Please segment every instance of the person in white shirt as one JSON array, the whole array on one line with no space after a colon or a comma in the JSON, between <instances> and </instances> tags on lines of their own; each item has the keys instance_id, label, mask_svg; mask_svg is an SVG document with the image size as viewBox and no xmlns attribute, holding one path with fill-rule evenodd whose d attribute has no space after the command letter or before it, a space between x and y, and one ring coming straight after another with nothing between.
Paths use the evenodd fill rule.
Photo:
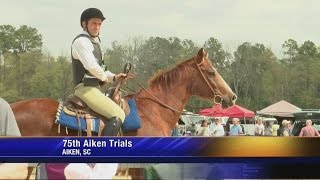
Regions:
<instances>
[{"instance_id":1,"label":"person in white shirt","mask_svg":"<svg viewBox=\"0 0 320 180\"><path fill-rule=\"evenodd\" d=\"M224 128L223 127L220 123L220 122L219 118L214 118L214 123L211 123L210 126L210 130L211 136L218 137L224 136L225 134Z\"/></svg>"},{"instance_id":2,"label":"person in white shirt","mask_svg":"<svg viewBox=\"0 0 320 180\"><path fill-rule=\"evenodd\" d=\"M270 121L266 121L264 135L267 136L272 136L272 126L270 125Z\"/></svg>"},{"instance_id":3,"label":"person in white shirt","mask_svg":"<svg viewBox=\"0 0 320 180\"><path fill-rule=\"evenodd\" d=\"M274 123L271 128L272 136L277 136L277 132L280 127L277 120L275 120Z\"/></svg>"},{"instance_id":4,"label":"person in white shirt","mask_svg":"<svg viewBox=\"0 0 320 180\"><path fill-rule=\"evenodd\" d=\"M260 116L257 121L257 124L255 124L255 136L263 136L265 131L265 128L263 124L262 123L262 119Z\"/></svg>"},{"instance_id":5,"label":"person in white shirt","mask_svg":"<svg viewBox=\"0 0 320 180\"><path fill-rule=\"evenodd\" d=\"M72 179L113 179L113 175L114 177L118 168L118 163L70 163L64 170L64 174L67 180Z\"/></svg>"},{"instance_id":6,"label":"person in white shirt","mask_svg":"<svg viewBox=\"0 0 320 180\"><path fill-rule=\"evenodd\" d=\"M7 137L21 137L21 134L16 121L15 117L11 108L8 102L2 98L0 96L0 136ZM0 163L0 179L26 179L28 174L28 164L26 163Z\"/></svg>"},{"instance_id":7,"label":"person in white shirt","mask_svg":"<svg viewBox=\"0 0 320 180\"><path fill-rule=\"evenodd\" d=\"M197 134L198 136L202 136L206 137L210 136L210 130L209 128L206 120L202 120L201 125L201 126L198 131Z\"/></svg>"},{"instance_id":8,"label":"person in white shirt","mask_svg":"<svg viewBox=\"0 0 320 180\"><path fill-rule=\"evenodd\" d=\"M105 19L105 18L100 10L96 8L88 8L81 14L80 23L83 30L74 40L71 47L72 66L73 74L73 81L75 89L75 95L83 101L94 111L109 119L105 124L105 128L102 132L102 136L116 136L120 128L125 117L124 111L115 103L109 98L104 95L100 90L100 84L112 82L128 77L123 72L116 75L109 71L105 71L104 67L104 63L102 59L102 52L99 43L100 43L99 34L102 23Z\"/></svg>"}]
</instances>

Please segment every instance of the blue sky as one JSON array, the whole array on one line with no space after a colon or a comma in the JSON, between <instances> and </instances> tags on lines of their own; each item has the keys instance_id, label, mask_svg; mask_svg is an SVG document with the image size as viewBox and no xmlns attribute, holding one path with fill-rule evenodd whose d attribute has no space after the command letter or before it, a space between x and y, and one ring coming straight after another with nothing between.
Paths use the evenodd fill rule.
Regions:
<instances>
[{"instance_id":1,"label":"blue sky","mask_svg":"<svg viewBox=\"0 0 320 180\"><path fill-rule=\"evenodd\" d=\"M307 40L311 40L319 46L320 40L319 32L320 26L320 13L319 9L320 5L320 0L160 0L41 0L1 0L0 13L0 24L8 24L16 26L27 25L37 28L43 36L44 45L46 49L54 55L69 55L70 49L70 44L73 39L81 30L79 20L81 12L88 7L96 7L102 10L108 20L103 24L103 28L101 32L102 46L109 47L112 41L126 42L128 38L137 36L146 38L152 36L168 37L175 36L184 39L190 39L200 45L204 43L209 37L215 37L224 44L225 48L232 51L240 44L247 41L253 43L262 43L269 47L278 54L281 50L281 46L284 41L290 38L297 40L300 44Z\"/></svg>"}]
</instances>

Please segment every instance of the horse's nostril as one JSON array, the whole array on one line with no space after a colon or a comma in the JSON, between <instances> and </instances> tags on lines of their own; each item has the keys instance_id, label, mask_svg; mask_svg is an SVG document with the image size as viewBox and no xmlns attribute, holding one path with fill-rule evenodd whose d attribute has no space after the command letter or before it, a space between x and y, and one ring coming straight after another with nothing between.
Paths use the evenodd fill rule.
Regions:
<instances>
[{"instance_id":1,"label":"horse's nostril","mask_svg":"<svg viewBox=\"0 0 320 180\"><path fill-rule=\"evenodd\" d=\"M234 95L233 94L232 101L234 101L238 98L236 97L238 96Z\"/></svg>"}]
</instances>

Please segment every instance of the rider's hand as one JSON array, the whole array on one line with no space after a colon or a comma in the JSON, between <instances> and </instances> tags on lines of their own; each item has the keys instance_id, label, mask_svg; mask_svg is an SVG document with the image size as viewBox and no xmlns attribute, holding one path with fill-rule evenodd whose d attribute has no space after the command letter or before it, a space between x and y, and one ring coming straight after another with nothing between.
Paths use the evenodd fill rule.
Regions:
<instances>
[{"instance_id":1,"label":"rider's hand","mask_svg":"<svg viewBox=\"0 0 320 180\"><path fill-rule=\"evenodd\" d=\"M127 75L123 73L118 73L120 74L115 75L113 79L113 81L119 81L120 79L124 79L128 76Z\"/></svg>"}]
</instances>

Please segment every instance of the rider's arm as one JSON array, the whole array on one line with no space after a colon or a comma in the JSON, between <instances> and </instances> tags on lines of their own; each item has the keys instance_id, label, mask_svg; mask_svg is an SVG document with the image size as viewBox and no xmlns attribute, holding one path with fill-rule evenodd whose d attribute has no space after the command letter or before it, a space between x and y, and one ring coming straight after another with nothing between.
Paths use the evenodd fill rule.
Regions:
<instances>
[{"instance_id":1,"label":"rider's arm","mask_svg":"<svg viewBox=\"0 0 320 180\"><path fill-rule=\"evenodd\" d=\"M93 52L94 49L92 44L90 40L84 37L80 37L76 39L72 45L72 54L73 58L78 59L80 60L84 67L86 69L93 75L97 78L102 81L105 81L112 82L114 76L116 75L109 71L104 72L104 70L100 67L95 58Z\"/></svg>"}]
</instances>

